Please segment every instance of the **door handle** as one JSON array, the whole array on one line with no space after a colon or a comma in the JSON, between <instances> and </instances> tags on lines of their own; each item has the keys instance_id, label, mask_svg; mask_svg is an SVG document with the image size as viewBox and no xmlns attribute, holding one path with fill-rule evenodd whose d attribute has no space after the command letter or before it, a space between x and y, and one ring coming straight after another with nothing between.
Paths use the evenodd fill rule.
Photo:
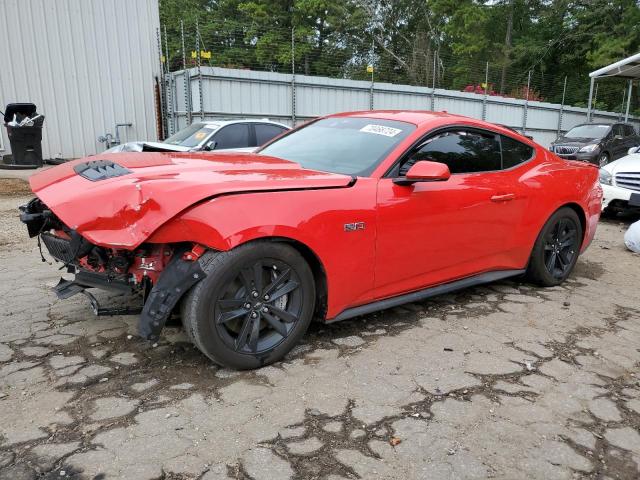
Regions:
<instances>
[{"instance_id":1,"label":"door handle","mask_svg":"<svg viewBox=\"0 0 640 480\"><path fill-rule=\"evenodd\" d=\"M510 201L515 199L515 194L511 193L507 193L509 194L501 194L492 196L491 199L492 202L503 202Z\"/></svg>"}]
</instances>

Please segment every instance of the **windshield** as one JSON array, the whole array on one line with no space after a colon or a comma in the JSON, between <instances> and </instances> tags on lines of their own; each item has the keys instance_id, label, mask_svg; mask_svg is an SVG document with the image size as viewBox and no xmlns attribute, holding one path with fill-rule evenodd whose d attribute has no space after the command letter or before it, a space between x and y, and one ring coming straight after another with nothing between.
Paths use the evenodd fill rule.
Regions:
<instances>
[{"instance_id":1,"label":"windshield","mask_svg":"<svg viewBox=\"0 0 640 480\"><path fill-rule=\"evenodd\" d=\"M186 147L193 147L197 146L219 128L215 125L209 125L201 123L194 123L191 125L181 130L172 136L169 137L163 142L172 145L178 145Z\"/></svg>"},{"instance_id":2,"label":"windshield","mask_svg":"<svg viewBox=\"0 0 640 480\"><path fill-rule=\"evenodd\" d=\"M305 168L335 173L366 176L371 173L387 154L417 127L406 122L368 118L335 117L318 120L277 140L262 149L259 153L277 157L296 162Z\"/></svg>"},{"instance_id":3,"label":"windshield","mask_svg":"<svg viewBox=\"0 0 640 480\"><path fill-rule=\"evenodd\" d=\"M566 138L603 138L610 130L611 126L604 124L590 124L586 125L580 125L575 127L568 131L565 135Z\"/></svg>"}]
</instances>

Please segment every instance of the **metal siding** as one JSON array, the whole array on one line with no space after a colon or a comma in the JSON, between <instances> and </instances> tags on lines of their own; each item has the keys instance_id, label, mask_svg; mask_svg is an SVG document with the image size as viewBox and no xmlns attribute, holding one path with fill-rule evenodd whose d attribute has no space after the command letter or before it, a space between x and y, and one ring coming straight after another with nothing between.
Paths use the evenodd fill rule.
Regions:
<instances>
[{"instance_id":1,"label":"metal siding","mask_svg":"<svg viewBox=\"0 0 640 480\"><path fill-rule=\"evenodd\" d=\"M231 69L203 67L203 100L207 118L226 117L267 117L291 125L292 76L287 74ZM298 124L310 118L342 111L369 110L371 82L296 75L296 118ZM374 83L374 109L403 109L426 110L431 108L432 88L382 83ZM556 137L561 105L532 101L527 104L527 133L543 146L548 146ZM472 93L435 89L434 110L458 114L476 118L482 118L484 96ZM518 129L522 128L526 101L488 95L486 99L486 120ZM174 95L178 103L176 123L182 128L186 125L186 115L184 103L184 81L183 72L173 72ZM562 132L577 124L585 122L587 110L583 108L565 106L562 115ZM197 69L190 69L194 113L199 110ZM618 113L595 111L594 121L616 122L620 118ZM629 120L638 128L638 119L633 118Z\"/></svg>"},{"instance_id":2,"label":"metal siding","mask_svg":"<svg viewBox=\"0 0 640 480\"><path fill-rule=\"evenodd\" d=\"M97 137L107 132L114 134L115 123L133 122L132 128L121 129L121 141L157 138L156 128L154 82L160 71L155 32L159 25L158 0L1 0L0 8L0 103L33 102L46 117L43 132L43 157L76 158L104 151L104 145L96 141ZM5 150L9 150L6 129L2 128Z\"/></svg>"}]
</instances>

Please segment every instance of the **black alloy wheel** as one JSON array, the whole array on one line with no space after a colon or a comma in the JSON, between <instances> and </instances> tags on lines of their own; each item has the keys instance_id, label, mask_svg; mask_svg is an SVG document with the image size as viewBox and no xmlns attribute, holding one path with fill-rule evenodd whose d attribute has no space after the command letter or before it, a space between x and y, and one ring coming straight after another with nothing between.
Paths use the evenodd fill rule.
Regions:
<instances>
[{"instance_id":1,"label":"black alloy wheel","mask_svg":"<svg viewBox=\"0 0 640 480\"><path fill-rule=\"evenodd\" d=\"M545 237L544 252L544 262L547 270L554 278L561 279L565 278L573 264L574 257L577 256L579 247L577 226L569 218L561 218Z\"/></svg>"},{"instance_id":2,"label":"black alloy wheel","mask_svg":"<svg viewBox=\"0 0 640 480\"><path fill-rule=\"evenodd\" d=\"M302 298L299 278L290 265L276 259L261 259L241 269L236 277L218 299L215 306L215 327L228 346L237 352L255 354L273 349L287 337L299 321L302 310Z\"/></svg>"},{"instance_id":3,"label":"black alloy wheel","mask_svg":"<svg viewBox=\"0 0 640 480\"><path fill-rule=\"evenodd\" d=\"M532 250L526 274L528 280L541 286L554 286L563 283L571 273L577 261L582 243L583 235L582 225L576 211L569 207L562 207L553 214L547 221L540 232Z\"/></svg>"},{"instance_id":4,"label":"black alloy wheel","mask_svg":"<svg viewBox=\"0 0 640 480\"><path fill-rule=\"evenodd\" d=\"M270 364L284 357L304 335L312 319L316 298L314 276L307 262L298 251L286 243L270 241L255 241L224 252L209 251L199 259L206 277L192 288L182 303L182 319L187 335L202 352L217 364L236 369L252 369Z\"/></svg>"}]
</instances>

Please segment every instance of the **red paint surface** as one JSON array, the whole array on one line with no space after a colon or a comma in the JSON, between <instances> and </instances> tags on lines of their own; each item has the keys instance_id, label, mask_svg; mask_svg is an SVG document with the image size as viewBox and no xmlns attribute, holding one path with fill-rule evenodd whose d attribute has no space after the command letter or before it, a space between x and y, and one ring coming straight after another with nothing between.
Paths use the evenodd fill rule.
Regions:
<instances>
[{"instance_id":1,"label":"red paint surface","mask_svg":"<svg viewBox=\"0 0 640 480\"><path fill-rule=\"evenodd\" d=\"M110 155L110 159L130 169L133 174L93 183L75 174L72 162L45 171L31 178L32 190L68 225L97 245L133 249L144 242L161 244L188 241L224 251L258 238L279 237L302 243L317 256L326 274L328 287L328 319L347 308L491 270L525 268L535 239L546 221L558 208L571 203L583 213L586 225L582 251L591 243L599 217L602 193L596 168L588 164L564 161L533 142L506 129L480 121L442 113L365 111L339 115L401 120L418 125L416 131L397 146L369 177L359 177L353 186L351 177L303 169L293 162L252 154L221 154L126 153ZM513 169L496 172L452 175L447 181L398 186L383 175L412 144L431 130L449 125L470 126L491 130L533 146L536 151L534 159ZM345 223L365 222L365 230L345 231Z\"/></svg>"}]
</instances>

